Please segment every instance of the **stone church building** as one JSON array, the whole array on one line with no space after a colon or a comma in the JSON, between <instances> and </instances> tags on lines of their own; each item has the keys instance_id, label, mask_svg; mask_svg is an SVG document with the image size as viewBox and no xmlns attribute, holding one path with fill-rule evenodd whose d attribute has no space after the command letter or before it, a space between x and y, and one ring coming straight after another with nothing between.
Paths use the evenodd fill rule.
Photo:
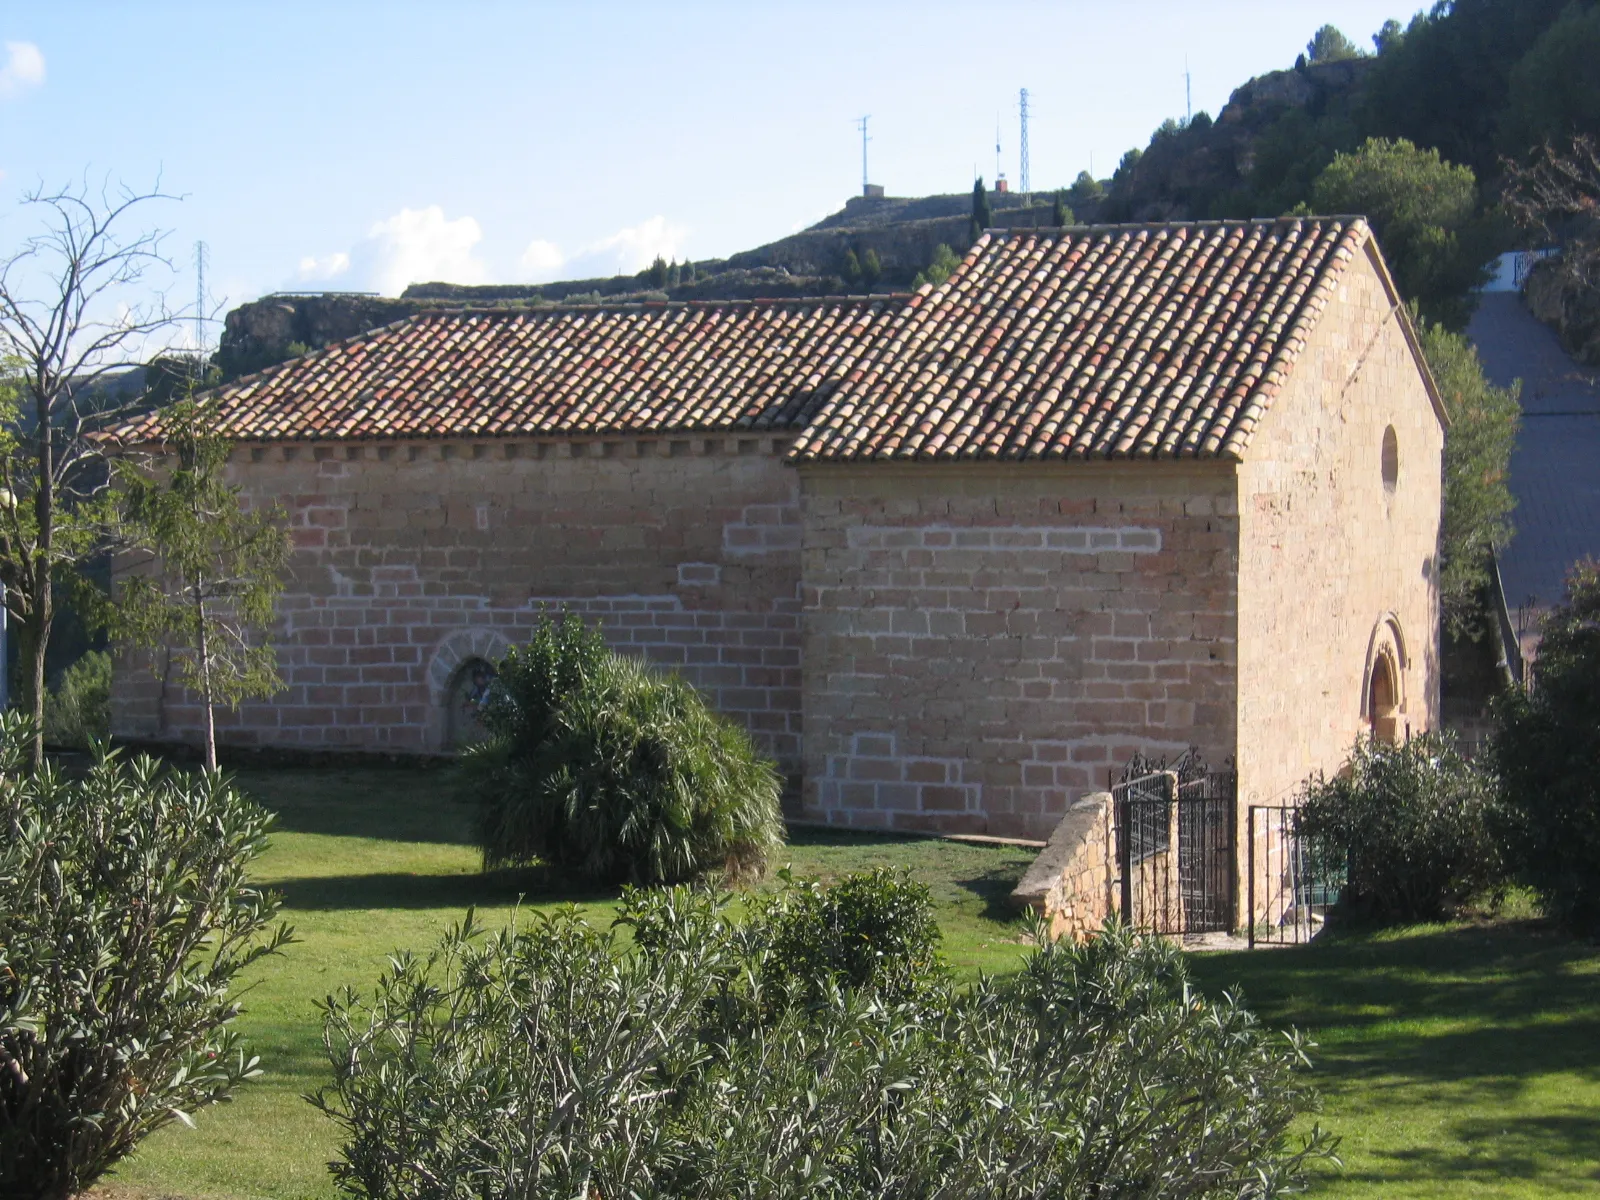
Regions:
<instances>
[{"instance_id":1,"label":"stone church building","mask_svg":"<svg viewBox=\"0 0 1600 1200\"><path fill-rule=\"evenodd\" d=\"M1312 219L989 232L947 281L909 296L424 313L227 385L214 395L234 450L229 470L253 503L282 506L296 547L275 638L284 691L219 719L225 743L396 752L446 751L472 733L471 698L504 648L526 636L542 610L566 609L601 623L611 643L681 672L782 765L800 816L844 825L1045 837L1068 805L1136 751L1172 755L1194 743L1211 762L1235 761L1241 805L1286 799L1313 769L1334 769L1362 730L1394 738L1438 720L1437 554L1444 416L1404 309L1364 220ZM113 698L116 735L168 740L197 738L200 714L154 656L124 660ZM120 432L132 444L156 439L154 418Z\"/></svg>"}]
</instances>

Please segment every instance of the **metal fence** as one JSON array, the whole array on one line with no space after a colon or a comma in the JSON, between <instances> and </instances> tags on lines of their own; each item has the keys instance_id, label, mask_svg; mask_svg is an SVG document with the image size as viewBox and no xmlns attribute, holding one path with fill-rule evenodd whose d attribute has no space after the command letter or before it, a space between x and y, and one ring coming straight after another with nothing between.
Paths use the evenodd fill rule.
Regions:
<instances>
[{"instance_id":1,"label":"metal fence","mask_svg":"<svg viewBox=\"0 0 1600 1200\"><path fill-rule=\"evenodd\" d=\"M1231 769L1212 773L1193 749L1168 769L1165 763L1137 756L1112 783L1119 861L1122 918L1134 927L1171 935L1230 930L1234 924L1236 853L1236 778Z\"/></svg>"},{"instance_id":2,"label":"metal fence","mask_svg":"<svg viewBox=\"0 0 1600 1200\"><path fill-rule=\"evenodd\" d=\"M1348 864L1300 831L1298 809L1293 806L1250 806L1247 821L1247 852L1246 925L1249 944L1299 944L1310 940L1320 930L1328 910L1337 903L1345 885Z\"/></svg>"}]
</instances>

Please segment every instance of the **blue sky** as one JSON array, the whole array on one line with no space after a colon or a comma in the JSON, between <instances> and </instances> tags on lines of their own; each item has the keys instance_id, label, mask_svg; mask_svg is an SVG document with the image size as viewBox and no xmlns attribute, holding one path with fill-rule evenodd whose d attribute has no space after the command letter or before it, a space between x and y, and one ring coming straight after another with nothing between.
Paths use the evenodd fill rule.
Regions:
<instances>
[{"instance_id":1,"label":"blue sky","mask_svg":"<svg viewBox=\"0 0 1600 1200\"><path fill-rule=\"evenodd\" d=\"M999 3L508 4L469 0L175 3L0 0L0 252L9 251L30 228L15 202L26 185L92 176L146 186L156 178L186 198L145 216L174 233L170 245L185 275L194 240L209 243L211 298L230 305L279 288L399 289L411 280L536 281L638 269L655 254L706 259L770 241L819 219L860 189L860 144L853 120L871 113L871 177L895 195L967 190L975 169L992 178L997 116L1007 174L1016 177L1017 88L1030 89L1031 176L1035 190L1064 185L1089 164L1102 177L1164 118L1183 115L1185 58L1192 72L1194 109L1217 113L1232 88L1254 74L1290 65L1316 26L1330 20L1363 46L1388 15L1406 20L1413 6L1384 0Z\"/></svg>"}]
</instances>

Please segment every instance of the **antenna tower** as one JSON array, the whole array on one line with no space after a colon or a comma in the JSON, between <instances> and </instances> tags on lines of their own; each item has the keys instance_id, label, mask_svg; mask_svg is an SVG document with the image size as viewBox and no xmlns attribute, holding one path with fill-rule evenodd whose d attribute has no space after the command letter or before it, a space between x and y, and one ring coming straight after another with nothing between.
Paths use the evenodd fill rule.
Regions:
<instances>
[{"instance_id":1,"label":"antenna tower","mask_svg":"<svg viewBox=\"0 0 1600 1200\"><path fill-rule=\"evenodd\" d=\"M870 113L857 119L857 125L862 137L862 176L863 196L867 193L869 185L867 144L870 140L867 131Z\"/></svg>"},{"instance_id":2,"label":"antenna tower","mask_svg":"<svg viewBox=\"0 0 1600 1200\"><path fill-rule=\"evenodd\" d=\"M208 258L208 247L206 241L196 241L194 252L196 276L196 296L194 318L194 331L196 356L203 362L206 344L205 323L205 309L206 299L205 274Z\"/></svg>"},{"instance_id":3,"label":"antenna tower","mask_svg":"<svg viewBox=\"0 0 1600 1200\"><path fill-rule=\"evenodd\" d=\"M1192 122L1192 99L1191 78L1188 61L1186 56L1185 63L1186 118L1186 123Z\"/></svg>"},{"instance_id":4,"label":"antenna tower","mask_svg":"<svg viewBox=\"0 0 1600 1200\"><path fill-rule=\"evenodd\" d=\"M997 113L996 124L996 141L995 145L996 161L996 169L995 178L997 186L999 181L1003 176L1003 172L1001 168L1001 126L999 116Z\"/></svg>"},{"instance_id":5,"label":"antenna tower","mask_svg":"<svg viewBox=\"0 0 1600 1200\"><path fill-rule=\"evenodd\" d=\"M1028 130L1028 89L1024 87L1020 91L1020 128L1019 151L1019 186L1021 193L1025 196L1031 192L1030 183Z\"/></svg>"}]
</instances>

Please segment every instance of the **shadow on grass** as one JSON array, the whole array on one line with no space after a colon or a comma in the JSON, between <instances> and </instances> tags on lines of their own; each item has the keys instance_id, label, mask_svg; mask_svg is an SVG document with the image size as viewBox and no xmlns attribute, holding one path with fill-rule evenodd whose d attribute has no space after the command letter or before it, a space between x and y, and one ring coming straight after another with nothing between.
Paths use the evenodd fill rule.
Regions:
<instances>
[{"instance_id":1,"label":"shadow on grass","mask_svg":"<svg viewBox=\"0 0 1600 1200\"><path fill-rule=\"evenodd\" d=\"M1379 1152L1380 1167L1367 1171L1345 1171L1346 1179L1390 1186L1400 1183L1447 1180L1489 1183L1513 1179L1538 1182L1544 1192L1581 1190L1587 1194L1600 1177L1596 1159L1600 1152L1600 1116L1579 1113L1536 1117L1510 1116L1492 1120L1462 1120L1449 1126L1453 1145ZM1572 1170L1562 1179L1558 1164L1568 1164Z\"/></svg>"},{"instance_id":2,"label":"shadow on grass","mask_svg":"<svg viewBox=\"0 0 1600 1200\"><path fill-rule=\"evenodd\" d=\"M1026 871L1026 863L999 866L974 877L955 879L954 883L977 897L984 904L979 915L988 920L1003 923L1018 921L1023 911L1011 903L1010 896Z\"/></svg>"},{"instance_id":3,"label":"shadow on grass","mask_svg":"<svg viewBox=\"0 0 1600 1200\"><path fill-rule=\"evenodd\" d=\"M464 874L419 874L399 872L339 876L292 878L273 882L270 887L283 896L285 911L306 911L402 909L463 909L470 906L496 906L523 903L534 905L573 903L583 905L616 900L617 891L558 884L536 869Z\"/></svg>"},{"instance_id":4,"label":"shadow on grass","mask_svg":"<svg viewBox=\"0 0 1600 1200\"><path fill-rule=\"evenodd\" d=\"M246 793L275 814L277 831L425 843L471 845L476 809L456 767L411 772L385 767L359 768L288 768L237 772L235 780Z\"/></svg>"},{"instance_id":5,"label":"shadow on grass","mask_svg":"<svg viewBox=\"0 0 1600 1200\"><path fill-rule=\"evenodd\" d=\"M1294 949L1202 955L1190 960L1193 974L1206 990L1241 989L1246 1003L1271 1025L1296 1025L1321 1043L1315 1056L1330 1085L1356 1084L1367 1094L1380 1094L1388 1084L1473 1081L1474 1088L1510 1099L1532 1078L1563 1072L1600 1080L1600 959L1594 946L1561 937L1534 921L1392 931L1349 931Z\"/></svg>"}]
</instances>

